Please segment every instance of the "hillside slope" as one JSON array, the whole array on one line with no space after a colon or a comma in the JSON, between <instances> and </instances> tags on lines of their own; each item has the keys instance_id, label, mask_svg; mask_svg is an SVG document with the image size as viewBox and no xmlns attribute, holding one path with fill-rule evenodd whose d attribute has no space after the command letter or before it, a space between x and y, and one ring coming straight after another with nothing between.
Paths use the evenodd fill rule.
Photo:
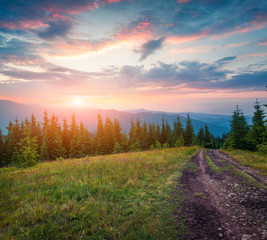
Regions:
<instances>
[{"instance_id":1,"label":"hillside slope","mask_svg":"<svg viewBox=\"0 0 267 240\"><path fill-rule=\"evenodd\" d=\"M128 239L174 239L185 230L183 219L180 219L178 228L176 223L172 217L172 213L177 210L184 199L182 193L177 193L177 201L173 204L171 192L175 191L176 179L180 178L183 167L198 150L197 146L189 148L170 149L94 157L82 159L71 159L51 162L41 163L34 168L24 169L8 168L1 169L0 180L0 239Z\"/></svg>"}]
</instances>

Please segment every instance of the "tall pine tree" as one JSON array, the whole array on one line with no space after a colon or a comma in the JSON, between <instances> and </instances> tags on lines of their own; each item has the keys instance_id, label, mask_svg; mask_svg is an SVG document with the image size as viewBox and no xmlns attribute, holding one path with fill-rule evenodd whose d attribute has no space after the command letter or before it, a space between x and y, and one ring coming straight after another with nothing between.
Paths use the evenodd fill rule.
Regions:
<instances>
[{"instance_id":1,"label":"tall pine tree","mask_svg":"<svg viewBox=\"0 0 267 240\"><path fill-rule=\"evenodd\" d=\"M255 111L252 120L251 134L252 138L255 142L256 145L262 144L264 142L266 133L265 120L265 114L261 107L260 103L256 100L254 108L255 108Z\"/></svg>"},{"instance_id":2,"label":"tall pine tree","mask_svg":"<svg viewBox=\"0 0 267 240\"><path fill-rule=\"evenodd\" d=\"M184 135L184 142L185 146L191 146L193 142L194 136L194 131L191 119L190 118L189 112L187 115L186 128Z\"/></svg>"}]
</instances>

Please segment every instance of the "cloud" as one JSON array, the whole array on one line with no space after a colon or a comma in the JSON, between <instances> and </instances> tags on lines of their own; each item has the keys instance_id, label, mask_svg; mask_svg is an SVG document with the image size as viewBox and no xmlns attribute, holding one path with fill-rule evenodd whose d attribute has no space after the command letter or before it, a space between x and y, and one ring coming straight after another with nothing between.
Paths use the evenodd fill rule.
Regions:
<instances>
[{"instance_id":1,"label":"cloud","mask_svg":"<svg viewBox=\"0 0 267 240\"><path fill-rule=\"evenodd\" d=\"M227 57L217 60L216 63L223 64L228 63L228 62L236 59L238 57L234 56L230 56L232 57Z\"/></svg>"},{"instance_id":2,"label":"cloud","mask_svg":"<svg viewBox=\"0 0 267 240\"><path fill-rule=\"evenodd\" d=\"M7 55L15 55L19 56L23 55L30 54L33 52L34 44L23 41L17 38L13 38L9 40L7 39L5 39L3 40L1 45L0 46L0 51L1 55L0 56Z\"/></svg>"},{"instance_id":3,"label":"cloud","mask_svg":"<svg viewBox=\"0 0 267 240\"><path fill-rule=\"evenodd\" d=\"M236 56L232 56L230 57L226 57L218 60L215 62L228 62L233 60L236 59Z\"/></svg>"},{"instance_id":4,"label":"cloud","mask_svg":"<svg viewBox=\"0 0 267 240\"><path fill-rule=\"evenodd\" d=\"M70 21L65 21L60 20L56 21L51 21L47 24L49 24L48 28L41 32L38 32L38 36L41 38L46 39L52 39L56 37L65 37L68 32L70 29L72 25Z\"/></svg>"},{"instance_id":5,"label":"cloud","mask_svg":"<svg viewBox=\"0 0 267 240\"><path fill-rule=\"evenodd\" d=\"M262 45L267 45L267 38L262 40L259 42L259 45L264 46Z\"/></svg>"},{"instance_id":6,"label":"cloud","mask_svg":"<svg viewBox=\"0 0 267 240\"><path fill-rule=\"evenodd\" d=\"M150 40L143 44L139 49L135 50L135 52L140 53L141 53L140 61L141 61L145 60L148 56L152 54L157 50L162 48L165 38L162 37L162 38L155 40Z\"/></svg>"},{"instance_id":7,"label":"cloud","mask_svg":"<svg viewBox=\"0 0 267 240\"><path fill-rule=\"evenodd\" d=\"M117 3L122 0L78 0L72 1L50 0L28 0L22 2L18 0L13 1L1 1L0 20L0 28L13 29L37 29L44 26L48 26L46 24L56 19L66 19L73 15L78 15L78 14L89 10L91 11L97 8L101 5L105 6L116 2Z\"/></svg>"},{"instance_id":8,"label":"cloud","mask_svg":"<svg viewBox=\"0 0 267 240\"><path fill-rule=\"evenodd\" d=\"M245 89L248 91L265 91L266 85L267 73L266 69L265 71L257 71L250 73L240 74L234 75L231 79L221 82L219 82L215 83L213 87L215 87L219 89L234 89L239 90L241 91Z\"/></svg>"},{"instance_id":9,"label":"cloud","mask_svg":"<svg viewBox=\"0 0 267 240\"><path fill-rule=\"evenodd\" d=\"M267 74L266 70L251 70L250 72L242 73L236 73L232 71L221 69L221 67L216 61L212 64L202 63L195 61L183 61L178 63L168 64L162 62L158 62L158 65L149 70L139 67L127 66L127 72L124 67L120 70L123 72L125 79L131 79L128 83L128 87L133 86L131 87L156 86L162 89L183 88L205 90L230 90L243 92L246 91L261 91L266 84Z\"/></svg>"}]
</instances>

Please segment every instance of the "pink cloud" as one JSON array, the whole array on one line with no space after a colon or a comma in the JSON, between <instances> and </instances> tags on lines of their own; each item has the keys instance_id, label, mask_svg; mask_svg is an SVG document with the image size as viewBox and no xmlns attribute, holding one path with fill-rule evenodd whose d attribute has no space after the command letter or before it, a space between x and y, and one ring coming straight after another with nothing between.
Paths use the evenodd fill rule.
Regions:
<instances>
[{"instance_id":1,"label":"pink cloud","mask_svg":"<svg viewBox=\"0 0 267 240\"><path fill-rule=\"evenodd\" d=\"M267 45L267 39L259 43L259 45Z\"/></svg>"},{"instance_id":2,"label":"pink cloud","mask_svg":"<svg viewBox=\"0 0 267 240\"><path fill-rule=\"evenodd\" d=\"M191 1L192 0L177 0L177 3L187 3Z\"/></svg>"},{"instance_id":3,"label":"pink cloud","mask_svg":"<svg viewBox=\"0 0 267 240\"><path fill-rule=\"evenodd\" d=\"M200 53L211 52L212 50L212 48L208 46L203 46L199 47L194 47L182 48L178 48L172 49L171 48L170 53L174 54L181 53Z\"/></svg>"},{"instance_id":4,"label":"pink cloud","mask_svg":"<svg viewBox=\"0 0 267 240\"><path fill-rule=\"evenodd\" d=\"M122 2L122 0L101 0L101 2L100 0L101 4L106 5L114 3Z\"/></svg>"},{"instance_id":5,"label":"pink cloud","mask_svg":"<svg viewBox=\"0 0 267 240\"><path fill-rule=\"evenodd\" d=\"M36 29L45 26L47 26L46 22L56 20L54 19L59 19L64 20L69 19L69 15L77 15L81 13L82 12L90 10L91 11L99 7L101 4L105 6L113 3L117 3L123 1L121 0L96 0L92 2L84 4L85 5L79 6L78 4L71 7L70 8L67 4L65 5L64 3L60 4L55 3L53 4L48 4L44 1L43 5L39 7L41 12L46 12L46 17L42 19L24 20L20 20L11 22L7 21L1 21L0 24L2 27L10 29L18 29L22 30L29 29ZM51 13L48 16L47 13Z\"/></svg>"},{"instance_id":6,"label":"pink cloud","mask_svg":"<svg viewBox=\"0 0 267 240\"><path fill-rule=\"evenodd\" d=\"M61 13L59 14L65 14L76 15L82 12L90 10L94 10L94 9L99 7L99 3L95 2L92 3L84 6L79 6L72 8L62 8L62 6L56 5L49 6L47 9L44 9L50 13L59 15L57 14Z\"/></svg>"},{"instance_id":7,"label":"pink cloud","mask_svg":"<svg viewBox=\"0 0 267 240\"><path fill-rule=\"evenodd\" d=\"M151 37L152 35L152 25L150 22L144 21L142 22L141 22L136 26L132 28L129 28L129 26L124 27L123 29L116 34L115 33L115 38L120 41L137 40L138 40Z\"/></svg>"},{"instance_id":8,"label":"pink cloud","mask_svg":"<svg viewBox=\"0 0 267 240\"><path fill-rule=\"evenodd\" d=\"M41 27L48 26L48 24L45 24L43 21L39 20L29 20L25 21L20 21L12 23L13 22L0 22L0 25L5 28L12 29L17 29L21 30L30 29L36 29Z\"/></svg>"},{"instance_id":9,"label":"pink cloud","mask_svg":"<svg viewBox=\"0 0 267 240\"><path fill-rule=\"evenodd\" d=\"M246 54L238 56L237 58L241 58L256 57L263 57L267 56L267 53L254 53L256 54L252 53L248 53L250 54Z\"/></svg>"},{"instance_id":10,"label":"pink cloud","mask_svg":"<svg viewBox=\"0 0 267 240\"><path fill-rule=\"evenodd\" d=\"M188 36L171 36L166 38L166 41L173 44L178 44L186 42L191 42L202 38L207 37L209 32L207 31L205 31L194 35Z\"/></svg>"},{"instance_id":11,"label":"pink cloud","mask_svg":"<svg viewBox=\"0 0 267 240\"><path fill-rule=\"evenodd\" d=\"M242 46L250 44L250 42L245 42L241 43L231 44L225 45L226 48L230 48Z\"/></svg>"}]
</instances>

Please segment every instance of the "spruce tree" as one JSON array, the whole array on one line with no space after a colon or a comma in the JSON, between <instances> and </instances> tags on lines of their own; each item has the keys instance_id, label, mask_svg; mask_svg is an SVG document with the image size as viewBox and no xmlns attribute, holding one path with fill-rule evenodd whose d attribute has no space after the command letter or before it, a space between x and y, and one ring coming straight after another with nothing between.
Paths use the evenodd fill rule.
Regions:
<instances>
[{"instance_id":1,"label":"spruce tree","mask_svg":"<svg viewBox=\"0 0 267 240\"><path fill-rule=\"evenodd\" d=\"M265 123L265 114L261 107L260 103L256 100L254 108L255 108L255 111L252 119L251 136L253 140L254 140L256 145L262 144L264 142L266 130Z\"/></svg>"},{"instance_id":2,"label":"spruce tree","mask_svg":"<svg viewBox=\"0 0 267 240\"><path fill-rule=\"evenodd\" d=\"M226 142L227 145L236 149L250 149L249 144L247 140L247 137L249 132L249 128L248 126L245 118L242 111L237 106L235 111L233 112L232 119L230 123L230 133L227 141Z\"/></svg>"},{"instance_id":3,"label":"spruce tree","mask_svg":"<svg viewBox=\"0 0 267 240\"><path fill-rule=\"evenodd\" d=\"M90 154L91 150L90 137L90 135L88 131L84 126L83 122L80 123L79 131L79 135L80 149L80 153L81 157L83 157Z\"/></svg>"},{"instance_id":4,"label":"spruce tree","mask_svg":"<svg viewBox=\"0 0 267 240\"><path fill-rule=\"evenodd\" d=\"M201 126L198 132L197 137L197 144L199 144L201 146L205 145L204 144L204 128Z\"/></svg>"},{"instance_id":5,"label":"spruce tree","mask_svg":"<svg viewBox=\"0 0 267 240\"><path fill-rule=\"evenodd\" d=\"M98 118L97 129L94 139L93 144L94 144L93 149L94 147L94 151L92 151L96 154L102 154L103 141L104 133L104 127L102 118L100 114L98 114Z\"/></svg>"},{"instance_id":6,"label":"spruce tree","mask_svg":"<svg viewBox=\"0 0 267 240\"><path fill-rule=\"evenodd\" d=\"M26 127L24 129L24 133L25 137L21 139L18 143L18 147L15 153L14 154L16 161L16 165L20 167L27 167L35 165L37 163L36 161L38 157L37 147L37 137L31 138L31 135L30 128Z\"/></svg>"},{"instance_id":7,"label":"spruce tree","mask_svg":"<svg viewBox=\"0 0 267 240\"><path fill-rule=\"evenodd\" d=\"M38 151L38 153L40 153L40 149L42 141L42 133L40 123L36 121L36 119L34 115L35 114L32 114L31 119L30 125L31 137L32 138L36 137L37 141Z\"/></svg>"},{"instance_id":8,"label":"spruce tree","mask_svg":"<svg viewBox=\"0 0 267 240\"><path fill-rule=\"evenodd\" d=\"M4 139L2 134L2 130L0 128L0 167L2 167L6 165L5 153L4 150L5 152L4 143Z\"/></svg>"},{"instance_id":9,"label":"spruce tree","mask_svg":"<svg viewBox=\"0 0 267 240\"><path fill-rule=\"evenodd\" d=\"M178 139L179 139L182 134L183 137L184 132L182 124L180 118L180 117L178 114L176 121L174 122L174 126L172 136L172 146L175 146L175 144L177 140Z\"/></svg>"},{"instance_id":10,"label":"spruce tree","mask_svg":"<svg viewBox=\"0 0 267 240\"><path fill-rule=\"evenodd\" d=\"M167 142L167 135L165 121L164 115L162 118L161 133L160 141L161 145L162 145Z\"/></svg>"},{"instance_id":11,"label":"spruce tree","mask_svg":"<svg viewBox=\"0 0 267 240\"><path fill-rule=\"evenodd\" d=\"M144 121L143 123L141 135L141 142L140 140L141 144L142 150L144 150L148 149L150 145L149 144L149 136L146 122Z\"/></svg>"},{"instance_id":12,"label":"spruce tree","mask_svg":"<svg viewBox=\"0 0 267 240\"><path fill-rule=\"evenodd\" d=\"M115 141L115 136L114 131L113 124L110 118L108 117L107 116L105 123L103 131L103 137L101 153L104 154L109 154L113 152Z\"/></svg>"},{"instance_id":13,"label":"spruce tree","mask_svg":"<svg viewBox=\"0 0 267 240\"><path fill-rule=\"evenodd\" d=\"M42 161L46 161L52 159L50 158L49 147L49 120L47 111L45 109L43 117L43 121L42 126L43 124L42 133L42 140L41 144L40 153L39 159Z\"/></svg>"},{"instance_id":14,"label":"spruce tree","mask_svg":"<svg viewBox=\"0 0 267 240\"><path fill-rule=\"evenodd\" d=\"M131 125L129 131L129 135L128 133L129 137L129 144L130 146L134 144L135 133L136 129L135 124L132 118L131 120Z\"/></svg>"},{"instance_id":15,"label":"spruce tree","mask_svg":"<svg viewBox=\"0 0 267 240\"><path fill-rule=\"evenodd\" d=\"M149 147L152 146L154 146L151 148L155 147L157 139L156 135L156 131L155 124L153 121L153 124L149 123L148 132L148 143Z\"/></svg>"},{"instance_id":16,"label":"spruce tree","mask_svg":"<svg viewBox=\"0 0 267 240\"><path fill-rule=\"evenodd\" d=\"M166 121L166 142L168 146L168 147L172 146L172 133L171 128L167 120Z\"/></svg>"},{"instance_id":17,"label":"spruce tree","mask_svg":"<svg viewBox=\"0 0 267 240\"><path fill-rule=\"evenodd\" d=\"M79 150L80 146L80 142L78 128L76 121L76 118L74 113L73 113L71 118L70 141L70 145L69 156L72 158L76 158L80 157L80 152Z\"/></svg>"},{"instance_id":18,"label":"spruce tree","mask_svg":"<svg viewBox=\"0 0 267 240\"><path fill-rule=\"evenodd\" d=\"M53 114L50 121L50 125L48 131L48 143L49 155L51 159L56 159L56 158L64 156L64 150L62 146L62 142L61 129L60 125L59 125L57 117Z\"/></svg>"},{"instance_id":19,"label":"spruce tree","mask_svg":"<svg viewBox=\"0 0 267 240\"><path fill-rule=\"evenodd\" d=\"M209 131L207 124L205 124L204 139L204 146L207 148L215 148L213 143L216 141L214 140L216 139L212 138L212 135Z\"/></svg>"},{"instance_id":20,"label":"spruce tree","mask_svg":"<svg viewBox=\"0 0 267 240\"><path fill-rule=\"evenodd\" d=\"M63 122L62 139L62 146L64 149L64 156L66 159L69 155L70 151L71 133L66 119L64 117Z\"/></svg>"},{"instance_id":21,"label":"spruce tree","mask_svg":"<svg viewBox=\"0 0 267 240\"><path fill-rule=\"evenodd\" d=\"M156 141L160 142L161 138L161 132L160 127L158 122L157 121L156 130L156 138L157 140Z\"/></svg>"},{"instance_id":22,"label":"spruce tree","mask_svg":"<svg viewBox=\"0 0 267 240\"><path fill-rule=\"evenodd\" d=\"M189 112L187 115L186 128L184 135L184 142L185 146L190 146L192 145L194 136L194 132L192 122L190 118Z\"/></svg>"}]
</instances>

